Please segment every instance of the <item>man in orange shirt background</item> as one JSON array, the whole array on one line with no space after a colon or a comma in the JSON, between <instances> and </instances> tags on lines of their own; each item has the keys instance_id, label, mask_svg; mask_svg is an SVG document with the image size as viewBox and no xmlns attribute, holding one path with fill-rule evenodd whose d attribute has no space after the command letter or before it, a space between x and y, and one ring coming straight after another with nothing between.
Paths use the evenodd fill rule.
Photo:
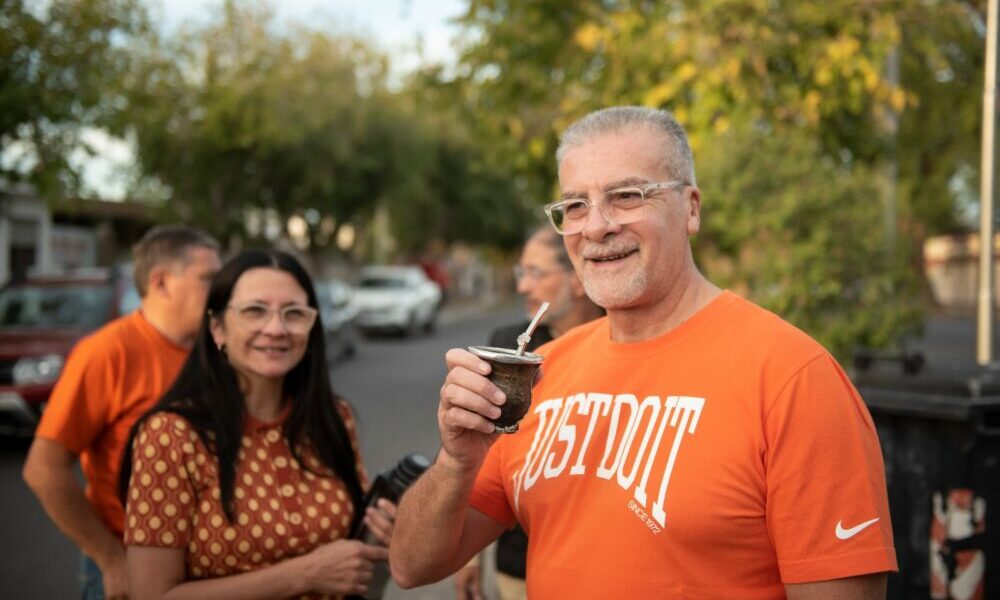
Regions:
<instances>
[{"instance_id":1,"label":"man in orange shirt background","mask_svg":"<svg viewBox=\"0 0 1000 600\"><path fill-rule=\"evenodd\" d=\"M504 394L486 378L490 365L464 349L453 349L445 355L449 372L441 389L437 414L442 446L435 462L401 499L390 551L393 578L405 588L446 578L503 531L521 523L527 533L527 594L529 598L638 598L796 600L885 598L887 572L896 570L882 456L872 418L842 369L818 343L775 315L707 281L694 262L689 238L700 230L701 199L686 133L669 112L639 107L615 107L591 113L565 130L556 155L562 198L544 207L591 299L607 310L607 317L579 326L538 350L544 358L529 412L514 435L497 434L491 420L499 416Z\"/></svg>"},{"instance_id":2,"label":"man in orange shirt background","mask_svg":"<svg viewBox=\"0 0 1000 600\"><path fill-rule=\"evenodd\" d=\"M141 300L141 309L113 321L80 341L70 354L37 429L23 469L23 477L51 519L82 551L82 595L85 600L128 598L123 540L124 510L117 497L117 483L123 447L133 422L156 402L173 381L186 358L200 325L210 283L220 267L219 243L204 232L181 226L159 226L148 231L133 249L133 274ZM87 483L85 492L76 480L74 469L78 458Z\"/></svg>"}]
</instances>

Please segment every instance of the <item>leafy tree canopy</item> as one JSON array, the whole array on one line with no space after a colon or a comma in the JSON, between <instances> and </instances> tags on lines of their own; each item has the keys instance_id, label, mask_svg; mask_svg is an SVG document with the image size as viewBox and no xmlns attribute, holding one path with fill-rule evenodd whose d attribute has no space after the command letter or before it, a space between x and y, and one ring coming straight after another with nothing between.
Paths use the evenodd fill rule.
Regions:
<instances>
[{"instance_id":1,"label":"leafy tree canopy","mask_svg":"<svg viewBox=\"0 0 1000 600\"><path fill-rule=\"evenodd\" d=\"M517 172L520 186L540 201L551 196L556 178L553 154L560 131L589 111L609 105L636 104L670 109L688 130L702 177L709 219L698 247L708 275L746 291L842 352L852 343L887 345L912 328L921 288L913 283L924 235L960 228L969 199L954 190L974 189L978 171L979 123L985 1L912 0L801 2L778 0L585 0L569 3L558 0L471 0L462 22L470 32L456 73L427 70L424 83L440 106L455 101L483 138L495 141L495 152Z\"/></svg>"},{"instance_id":2,"label":"leafy tree canopy","mask_svg":"<svg viewBox=\"0 0 1000 600\"><path fill-rule=\"evenodd\" d=\"M121 129L136 137L141 169L164 186L173 208L181 215L228 237L246 237L244 222L248 211L264 210L284 221L295 214L304 217L313 247L331 246L341 228L349 226L364 237L376 234L379 215L387 215L393 254L417 253L432 240L488 240L508 245L516 244L522 212L506 220L482 209L499 196L511 196L503 171L488 163L457 122L444 122L427 117L405 92L391 92L386 85L386 59L363 41L346 35L332 35L303 26L278 31L265 5L226 2L220 17L209 24L148 47L129 83L131 110Z\"/></svg>"},{"instance_id":3,"label":"leafy tree canopy","mask_svg":"<svg viewBox=\"0 0 1000 600\"><path fill-rule=\"evenodd\" d=\"M28 0L0 0L0 157L0 177L9 181L28 181L47 197L59 197L78 192L80 187L79 172L70 155L75 151L92 151L80 138L86 127L101 127L124 108L121 79L130 66L129 41L148 32L146 13L138 0L52 0L48 2L32 2Z\"/></svg>"}]
</instances>

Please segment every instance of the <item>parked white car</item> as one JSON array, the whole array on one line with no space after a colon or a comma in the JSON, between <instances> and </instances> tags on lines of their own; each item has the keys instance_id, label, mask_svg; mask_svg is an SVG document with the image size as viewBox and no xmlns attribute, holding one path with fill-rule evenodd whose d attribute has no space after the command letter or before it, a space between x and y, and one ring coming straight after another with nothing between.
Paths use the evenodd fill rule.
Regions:
<instances>
[{"instance_id":1,"label":"parked white car","mask_svg":"<svg viewBox=\"0 0 1000 600\"><path fill-rule=\"evenodd\" d=\"M332 363L354 356L356 352L356 345L354 337L354 320L357 314L357 308L353 301L353 290L345 283L337 279L317 280L315 285L325 337L327 358Z\"/></svg>"},{"instance_id":2,"label":"parked white car","mask_svg":"<svg viewBox=\"0 0 1000 600\"><path fill-rule=\"evenodd\" d=\"M358 311L355 323L363 331L395 331L410 335L420 330L427 332L433 330L441 300L440 288L426 276L422 269L416 266L369 266L362 269L354 292L354 303Z\"/></svg>"}]
</instances>

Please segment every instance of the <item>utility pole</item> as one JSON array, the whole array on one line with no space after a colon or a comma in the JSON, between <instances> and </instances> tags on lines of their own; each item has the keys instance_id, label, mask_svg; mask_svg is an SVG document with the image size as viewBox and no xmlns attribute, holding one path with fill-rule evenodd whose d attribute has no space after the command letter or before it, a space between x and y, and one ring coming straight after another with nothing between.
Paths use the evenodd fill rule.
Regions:
<instances>
[{"instance_id":1,"label":"utility pole","mask_svg":"<svg viewBox=\"0 0 1000 600\"><path fill-rule=\"evenodd\" d=\"M884 133L890 144L887 154L888 161L884 167L882 183L883 187L883 223L885 230L885 238L886 250L889 256L894 256L896 250L898 202L897 198L899 165L898 148L899 114L890 102L885 102L885 116L883 121ZM885 76L888 83L893 87L898 87L900 79L900 47L898 42L886 58Z\"/></svg>"},{"instance_id":2,"label":"utility pole","mask_svg":"<svg viewBox=\"0 0 1000 600\"><path fill-rule=\"evenodd\" d=\"M999 0L988 0L983 110L983 123L981 161L980 246L977 334L977 361L981 366L991 364L993 356L993 234L994 226L993 217L994 201L996 197L996 132L997 126L998 8Z\"/></svg>"}]
</instances>

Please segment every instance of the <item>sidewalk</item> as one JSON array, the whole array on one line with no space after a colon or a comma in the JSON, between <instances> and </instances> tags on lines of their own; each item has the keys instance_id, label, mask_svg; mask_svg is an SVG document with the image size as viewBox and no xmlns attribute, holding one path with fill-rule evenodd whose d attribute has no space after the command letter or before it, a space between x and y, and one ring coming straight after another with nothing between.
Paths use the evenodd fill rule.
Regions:
<instances>
[{"instance_id":1,"label":"sidewalk","mask_svg":"<svg viewBox=\"0 0 1000 600\"><path fill-rule=\"evenodd\" d=\"M936 368L946 368L950 366L967 365L976 363L977 324L975 315L968 314L962 315L932 315L926 320L924 336L908 345L908 350L922 351L929 366ZM1000 340L1000 324L995 317L994 324L994 340ZM997 360L997 354L995 349L994 360ZM1000 349L1000 345L995 345L996 349Z\"/></svg>"}]
</instances>

